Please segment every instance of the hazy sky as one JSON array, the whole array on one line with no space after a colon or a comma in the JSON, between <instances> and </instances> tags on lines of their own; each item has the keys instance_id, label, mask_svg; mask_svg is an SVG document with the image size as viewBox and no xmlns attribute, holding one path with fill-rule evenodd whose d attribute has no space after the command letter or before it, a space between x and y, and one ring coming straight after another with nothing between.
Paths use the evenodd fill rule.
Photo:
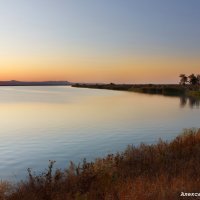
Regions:
<instances>
[{"instance_id":1,"label":"hazy sky","mask_svg":"<svg viewBox=\"0 0 200 200\"><path fill-rule=\"evenodd\" d=\"M67 80L77 82L112 82L135 83L167 83L178 82L179 73L200 73L200 0L16 0L0 0L0 80L8 80L12 79L21 80Z\"/></svg>"}]
</instances>

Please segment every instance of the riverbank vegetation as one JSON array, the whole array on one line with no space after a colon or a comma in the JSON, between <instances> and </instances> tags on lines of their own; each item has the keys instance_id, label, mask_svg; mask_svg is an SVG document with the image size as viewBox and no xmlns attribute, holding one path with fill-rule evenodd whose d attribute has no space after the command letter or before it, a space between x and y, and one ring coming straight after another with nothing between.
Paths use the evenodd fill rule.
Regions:
<instances>
[{"instance_id":1,"label":"riverbank vegetation","mask_svg":"<svg viewBox=\"0 0 200 200\"><path fill-rule=\"evenodd\" d=\"M87 162L84 160L82 164L76 165L71 162L70 166L65 170L59 170L53 171L54 161L50 161L48 169L40 175L35 175L29 168L28 173L28 179L15 185L7 183L1 183L0 190L0 200L7 200L89 200L123 200L128 199L143 200L182 199L181 192L199 192L200 184L200 130L195 130L185 130L183 134L177 137L171 142L167 142L160 140L157 144L151 145L142 144L138 147L128 146L124 152L110 155L104 158L98 159L94 162Z\"/></svg>"},{"instance_id":2,"label":"riverbank vegetation","mask_svg":"<svg viewBox=\"0 0 200 200\"><path fill-rule=\"evenodd\" d=\"M113 90L128 91L144 93L153 94L159 94L169 96L184 96L189 97L200 98L200 75L196 75L192 74L189 76L184 75L186 74L181 74L180 76L180 80L179 84L116 84L112 83L108 84L82 84L76 83L78 84L73 84L72 87L92 88L95 89L106 89Z\"/></svg>"},{"instance_id":3,"label":"riverbank vegetation","mask_svg":"<svg viewBox=\"0 0 200 200\"><path fill-rule=\"evenodd\" d=\"M72 87L86 88L97 89L104 89L113 90L126 91L137 92L151 94L158 94L168 96L179 96L177 97L184 96L189 97L200 98L200 85L190 85L170 84L116 84L112 83L108 84L77 84L79 83L72 85Z\"/></svg>"}]
</instances>

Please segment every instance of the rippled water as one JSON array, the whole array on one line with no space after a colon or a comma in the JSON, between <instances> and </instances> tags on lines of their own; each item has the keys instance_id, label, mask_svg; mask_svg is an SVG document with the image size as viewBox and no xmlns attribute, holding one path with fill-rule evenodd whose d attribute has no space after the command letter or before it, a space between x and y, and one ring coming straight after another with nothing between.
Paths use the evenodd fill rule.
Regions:
<instances>
[{"instance_id":1,"label":"rippled water","mask_svg":"<svg viewBox=\"0 0 200 200\"><path fill-rule=\"evenodd\" d=\"M72 160L78 163L84 159L90 160L107 155L105 154L124 150L128 144L138 145L142 142L149 143L154 143L160 138L166 140L170 140L179 134L184 128L199 127L199 118L200 110L198 106L185 105L185 100L174 97L167 97L156 95L148 95L130 92L74 88L67 86L48 86L43 87L0 87L0 179L18 180L26 176L26 169L30 167L37 172L40 172L47 167L49 160L56 160L56 167L63 168Z\"/></svg>"}]
</instances>

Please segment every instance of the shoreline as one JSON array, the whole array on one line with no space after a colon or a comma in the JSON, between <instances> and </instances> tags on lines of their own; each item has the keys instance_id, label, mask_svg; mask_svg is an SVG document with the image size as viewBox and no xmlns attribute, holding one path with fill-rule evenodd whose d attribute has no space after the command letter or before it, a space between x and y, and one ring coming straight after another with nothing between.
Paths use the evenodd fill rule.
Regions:
<instances>
[{"instance_id":1,"label":"shoreline","mask_svg":"<svg viewBox=\"0 0 200 200\"><path fill-rule=\"evenodd\" d=\"M72 84L72 87L84 88L97 89L103 89L114 90L125 91L142 93L151 94L158 94L166 96L176 96L180 97L184 96L189 97L200 98L200 85L193 86L189 85L185 85L185 86L177 84L116 84L112 83L108 84L91 84L75 83L77 84Z\"/></svg>"},{"instance_id":2,"label":"shoreline","mask_svg":"<svg viewBox=\"0 0 200 200\"><path fill-rule=\"evenodd\" d=\"M67 86L71 85L71 83L67 81L40 81L36 82L28 81L29 82L18 81L12 80L14 81L0 81L0 87L3 86Z\"/></svg>"}]
</instances>

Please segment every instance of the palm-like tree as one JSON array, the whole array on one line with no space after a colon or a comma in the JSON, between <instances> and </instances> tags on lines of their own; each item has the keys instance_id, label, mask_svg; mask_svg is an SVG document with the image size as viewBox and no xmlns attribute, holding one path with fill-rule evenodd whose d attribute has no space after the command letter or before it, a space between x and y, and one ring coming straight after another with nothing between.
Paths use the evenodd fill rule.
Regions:
<instances>
[{"instance_id":1,"label":"palm-like tree","mask_svg":"<svg viewBox=\"0 0 200 200\"><path fill-rule=\"evenodd\" d=\"M194 74L190 74L192 75L188 76L189 80L189 83L192 85L196 85L198 83L198 79Z\"/></svg>"},{"instance_id":2,"label":"palm-like tree","mask_svg":"<svg viewBox=\"0 0 200 200\"><path fill-rule=\"evenodd\" d=\"M200 85L200 74L198 74L197 77L197 84Z\"/></svg>"},{"instance_id":3,"label":"palm-like tree","mask_svg":"<svg viewBox=\"0 0 200 200\"><path fill-rule=\"evenodd\" d=\"M180 77L181 78L180 83L181 85L185 85L188 81L188 77L184 74L180 74L179 78Z\"/></svg>"}]
</instances>

